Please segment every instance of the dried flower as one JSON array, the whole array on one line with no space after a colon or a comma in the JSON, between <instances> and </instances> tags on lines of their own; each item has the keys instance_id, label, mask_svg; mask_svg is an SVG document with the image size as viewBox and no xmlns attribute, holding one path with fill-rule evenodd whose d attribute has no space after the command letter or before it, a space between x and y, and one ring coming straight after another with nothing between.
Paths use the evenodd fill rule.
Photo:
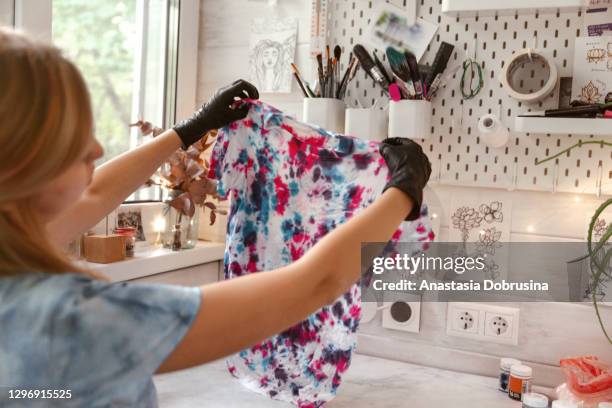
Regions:
<instances>
[{"instance_id":1,"label":"dried flower","mask_svg":"<svg viewBox=\"0 0 612 408\"><path fill-rule=\"evenodd\" d=\"M215 181L208 178L209 163L202 156L213 144L218 131L214 130L205 135L197 142L190 146L187 150L179 149L169 157L147 183L148 186L157 185L172 192L173 199L168 204L182 214L191 218L195 213L196 206L206 207L210 209L210 225L214 224L217 214L225 214L225 211L218 210L212 201L206 201L210 198L219 199L217 194ZM139 128L143 135L150 135L156 136L162 133L164 129L154 126L149 122L141 119L129 126Z\"/></svg>"}]
</instances>

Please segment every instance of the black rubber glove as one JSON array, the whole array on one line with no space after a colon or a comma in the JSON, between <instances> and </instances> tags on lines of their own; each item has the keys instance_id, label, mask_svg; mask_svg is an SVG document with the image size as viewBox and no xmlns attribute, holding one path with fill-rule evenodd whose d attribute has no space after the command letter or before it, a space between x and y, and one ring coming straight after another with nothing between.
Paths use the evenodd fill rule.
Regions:
<instances>
[{"instance_id":1,"label":"black rubber glove","mask_svg":"<svg viewBox=\"0 0 612 408\"><path fill-rule=\"evenodd\" d=\"M431 172L431 165L427 157L424 153L420 145L409 139L405 138L389 138L382 141L380 148L380 152L387 164L391 175L391 179L385 187L383 192L391 187L395 187L401 190L413 200L414 206L411 212L405 220L410 221L417 219L420 215L420 210L423 199L423 190L429 179Z\"/></svg>"},{"instance_id":2,"label":"black rubber glove","mask_svg":"<svg viewBox=\"0 0 612 408\"><path fill-rule=\"evenodd\" d=\"M173 128L179 136L183 144L183 149L187 149L192 144L196 142L211 130L223 127L237 120L243 119L248 113L248 105L241 106L235 102L245 98L252 99L259 99L259 94L257 88L248 82L243 80L238 80L230 85L217 90L213 97L189 118L175 125Z\"/></svg>"}]
</instances>

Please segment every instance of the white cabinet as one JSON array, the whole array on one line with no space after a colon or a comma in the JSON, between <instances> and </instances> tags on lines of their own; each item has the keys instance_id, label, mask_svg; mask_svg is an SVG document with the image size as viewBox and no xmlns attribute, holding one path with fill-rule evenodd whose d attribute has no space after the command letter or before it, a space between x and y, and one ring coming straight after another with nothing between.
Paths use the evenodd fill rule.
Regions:
<instances>
[{"instance_id":1,"label":"white cabinet","mask_svg":"<svg viewBox=\"0 0 612 408\"><path fill-rule=\"evenodd\" d=\"M152 275L134 279L130 282L137 282L156 283L180 285L194 287L218 281L220 269L220 262L216 262L211 262Z\"/></svg>"}]
</instances>

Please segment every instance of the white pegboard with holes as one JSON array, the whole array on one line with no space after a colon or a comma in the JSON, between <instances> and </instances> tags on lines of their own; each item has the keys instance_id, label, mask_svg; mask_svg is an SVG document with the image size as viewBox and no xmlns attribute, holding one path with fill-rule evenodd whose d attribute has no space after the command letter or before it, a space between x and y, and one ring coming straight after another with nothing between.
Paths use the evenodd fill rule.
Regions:
<instances>
[{"instance_id":1,"label":"white pegboard with holes","mask_svg":"<svg viewBox=\"0 0 612 408\"><path fill-rule=\"evenodd\" d=\"M574 41L577 36L586 35L583 31L583 12L579 11L472 17L451 17L441 13L441 0L418 0L418 16L439 26L437 33L420 63L430 65L441 41L454 44L455 52L449 63L447 71L463 62L469 52L472 56L476 46L476 60L481 62L485 80L484 87L474 99L464 101L459 90L460 70L437 95L433 103L432 135L422 143L432 162L432 181L445 184L530 190L582 193L598 193L597 185L601 180L603 194L610 194L612 190L612 150L609 146L586 145L552 161L536 166L536 161L565 149L580 140L601 140L602 136L532 134L513 132L513 125L516 115L523 112L557 108L558 90L541 102L530 104L522 103L508 96L497 79L506 59L516 51L527 47L544 49L555 61L561 77L571 77L574 54ZM375 1L357 0L330 0L329 42L342 46L346 56L356 43L360 43L371 21ZM495 149L487 147L480 141L477 125L479 118L488 113L495 113L510 130L511 137L506 147ZM383 96L382 92L362 70L348 88L347 105L357 106L357 99L367 107ZM522 85L526 89L542 80L536 77ZM378 56L384 56L384 50L378 50ZM394 4L401 4L403 0L394 0ZM342 69L349 59L344 58ZM606 140L611 141L610 136L603 136Z\"/></svg>"}]
</instances>

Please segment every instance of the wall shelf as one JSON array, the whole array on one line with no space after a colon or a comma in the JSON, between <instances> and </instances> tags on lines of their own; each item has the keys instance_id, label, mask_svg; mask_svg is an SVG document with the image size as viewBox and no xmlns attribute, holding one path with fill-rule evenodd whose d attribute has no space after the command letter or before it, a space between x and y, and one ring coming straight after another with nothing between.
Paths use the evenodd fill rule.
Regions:
<instances>
[{"instance_id":1,"label":"wall shelf","mask_svg":"<svg viewBox=\"0 0 612 408\"><path fill-rule=\"evenodd\" d=\"M514 130L518 132L522 132L540 134L561 134L612 136L612 119L575 118L553 118L531 117L524 117L516 116Z\"/></svg>"},{"instance_id":2,"label":"wall shelf","mask_svg":"<svg viewBox=\"0 0 612 408\"><path fill-rule=\"evenodd\" d=\"M501 15L518 13L523 14L535 13L536 11L540 13L554 13L558 10L563 12L572 11L576 11L587 5L587 0L443 0L442 5L442 12L447 15L458 17L472 17L476 15L483 16L496 14Z\"/></svg>"}]
</instances>

